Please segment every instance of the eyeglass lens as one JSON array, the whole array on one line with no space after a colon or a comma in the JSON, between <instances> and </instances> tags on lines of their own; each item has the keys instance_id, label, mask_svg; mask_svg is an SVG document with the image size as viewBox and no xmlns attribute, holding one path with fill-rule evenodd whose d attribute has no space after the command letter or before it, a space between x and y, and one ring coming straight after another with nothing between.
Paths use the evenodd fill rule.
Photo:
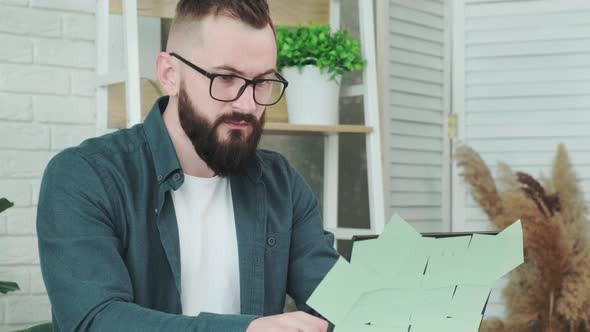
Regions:
<instances>
[{"instance_id":1,"label":"eyeglass lens","mask_svg":"<svg viewBox=\"0 0 590 332\"><path fill-rule=\"evenodd\" d=\"M247 82L242 78L231 75L221 75L214 78L211 84L211 94L213 98L223 101L231 101L238 98ZM284 88L284 84L283 82L268 79L270 80L261 80L256 82L254 88L254 96L255 102L261 105L271 105L276 103L281 98Z\"/></svg>"}]
</instances>

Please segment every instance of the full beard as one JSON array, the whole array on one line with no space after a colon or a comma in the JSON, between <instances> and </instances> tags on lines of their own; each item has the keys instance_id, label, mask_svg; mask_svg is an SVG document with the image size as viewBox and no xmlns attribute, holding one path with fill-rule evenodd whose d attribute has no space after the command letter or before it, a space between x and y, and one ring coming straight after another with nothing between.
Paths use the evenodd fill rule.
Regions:
<instances>
[{"instance_id":1,"label":"full beard","mask_svg":"<svg viewBox=\"0 0 590 332\"><path fill-rule=\"evenodd\" d=\"M254 115L235 112L223 115L210 124L206 118L199 115L196 108L189 99L183 86L179 93L178 107L180 124L193 146L198 155L216 175L223 177L240 173L251 162L255 159L256 150L261 137L264 120L264 113L259 121ZM230 131L227 139L223 142L218 131L220 125L231 122L245 122L252 128L249 136L244 130L234 129Z\"/></svg>"}]
</instances>

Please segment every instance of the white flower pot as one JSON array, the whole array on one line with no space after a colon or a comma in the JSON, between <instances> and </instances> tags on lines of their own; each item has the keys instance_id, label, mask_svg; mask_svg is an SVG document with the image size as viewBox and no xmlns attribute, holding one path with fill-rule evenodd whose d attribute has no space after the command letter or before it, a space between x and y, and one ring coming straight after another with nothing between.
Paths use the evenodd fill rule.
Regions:
<instances>
[{"instance_id":1,"label":"white flower pot","mask_svg":"<svg viewBox=\"0 0 590 332\"><path fill-rule=\"evenodd\" d=\"M285 78L289 83L286 93L287 110L289 119L289 123L298 124L329 125L334 125L339 123L338 109L341 76L337 76L334 80L329 80L329 76L325 71L321 73L317 66L307 65L302 67L301 71L296 67L289 67L283 68L282 73Z\"/></svg>"}]
</instances>

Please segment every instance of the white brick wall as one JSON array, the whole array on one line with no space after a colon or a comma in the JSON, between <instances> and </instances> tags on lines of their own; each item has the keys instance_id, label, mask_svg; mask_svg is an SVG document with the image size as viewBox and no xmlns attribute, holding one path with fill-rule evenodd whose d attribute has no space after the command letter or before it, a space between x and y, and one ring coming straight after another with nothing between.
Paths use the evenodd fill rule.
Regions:
<instances>
[{"instance_id":1,"label":"white brick wall","mask_svg":"<svg viewBox=\"0 0 590 332\"><path fill-rule=\"evenodd\" d=\"M28 94L32 93L39 94L46 94L67 95L70 90L69 76L66 69L54 67L33 65L14 65L0 64L0 91L21 93ZM3 9L0 6L0 11Z\"/></svg>"},{"instance_id":2,"label":"white brick wall","mask_svg":"<svg viewBox=\"0 0 590 332\"><path fill-rule=\"evenodd\" d=\"M95 9L96 0L30 0L31 6L34 7L54 9L57 9L65 11L83 12L93 14Z\"/></svg>"},{"instance_id":3,"label":"white brick wall","mask_svg":"<svg viewBox=\"0 0 590 332\"><path fill-rule=\"evenodd\" d=\"M95 61L95 54L92 42L84 41L65 41L50 39L40 39L35 41L36 50L35 55L36 62L40 64L82 68L93 68Z\"/></svg>"},{"instance_id":4,"label":"white brick wall","mask_svg":"<svg viewBox=\"0 0 590 332\"><path fill-rule=\"evenodd\" d=\"M34 116L39 122L54 123L88 124L91 124L95 122L95 117L94 100L90 98L82 97L43 96L34 97Z\"/></svg>"},{"instance_id":5,"label":"white brick wall","mask_svg":"<svg viewBox=\"0 0 590 332\"><path fill-rule=\"evenodd\" d=\"M10 331L51 320L50 307L39 265L35 220L41 176L49 159L62 149L78 144L83 140L95 134L95 44L95 0L0 0L0 92L0 197L5 197L15 202L15 206L0 215L0 280L14 281L19 283L21 290L7 295L0 295L0 332Z\"/></svg>"},{"instance_id":6,"label":"white brick wall","mask_svg":"<svg viewBox=\"0 0 590 332\"><path fill-rule=\"evenodd\" d=\"M37 267L32 267L30 270L31 282L30 280L31 293L41 295L47 292L43 281L41 272L40 267L36 266Z\"/></svg>"},{"instance_id":7,"label":"white brick wall","mask_svg":"<svg viewBox=\"0 0 590 332\"><path fill-rule=\"evenodd\" d=\"M33 295L29 296L12 296L7 299L5 303L6 309L5 308L6 322L8 324L25 324L32 321L37 322L47 320L51 315L51 311L48 297L44 295Z\"/></svg>"},{"instance_id":8,"label":"white brick wall","mask_svg":"<svg viewBox=\"0 0 590 332\"><path fill-rule=\"evenodd\" d=\"M74 14L69 14L64 16L63 27L64 28L63 35L67 38L71 38L76 39L93 41L95 37L96 31L96 23L94 17L86 15Z\"/></svg>"},{"instance_id":9,"label":"white brick wall","mask_svg":"<svg viewBox=\"0 0 590 332\"><path fill-rule=\"evenodd\" d=\"M33 112L32 97L28 95L20 95L14 94L0 93L0 105L3 105L0 108L0 120L23 121L33 121Z\"/></svg>"},{"instance_id":10,"label":"white brick wall","mask_svg":"<svg viewBox=\"0 0 590 332\"><path fill-rule=\"evenodd\" d=\"M0 235L2 235L6 233L6 217L4 216L0 216ZM0 312L0 316L1 318L1 314Z\"/></svg>"},{"instance_id":11,"label":"white brick wall","mask_svg":"<svg viewBox=\"0 0 590 332\"><path fill-rule=\"evenodd\" d=\"M31 39L24 36L3 36L3 46L0 50L0 61L4 62L25 63L33 63L33 42Z\"/></svg>"}]
</instances>

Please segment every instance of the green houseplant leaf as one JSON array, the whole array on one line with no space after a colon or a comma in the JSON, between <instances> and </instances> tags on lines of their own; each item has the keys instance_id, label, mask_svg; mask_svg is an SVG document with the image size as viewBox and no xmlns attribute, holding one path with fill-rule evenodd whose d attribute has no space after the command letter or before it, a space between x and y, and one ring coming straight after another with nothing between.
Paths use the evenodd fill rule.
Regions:
<instances>
[{"instance_id":1,"label":"green houseplant leaf","mask_svg":"<svg viewBox=\"0 0 590 332\"><path fill-rule=\"evenodd\" d=\"M15 331L16 332L53 332L52 323L45 323L43 324L37 325L26 329Z\"/></svg>"},{"instance_id":2,"label":"green houseplant leaf","mask_svg":"<svg viewBox=\"0 0 590 332\"><path fill-rule=\"evenodd\" d=\"M352 37L347 31L339 31L332 33L328 25L311 25L307 26L288 27L282 26L277 27L277 68L279 71L286 67L294 66L300 68L305 65L315 65L322 71L325 69L332 79L344 73L363 69L366 63L361 54L360 42Z\"/></svg>"},{"instance_id":3,"label":"green houseplant leaf","mask_svg":"<svg viewBox=\"0 0 590 332\"><path fill-rule=\"evenodd\" d=\"M18 285L14 282L10 282L0 281L0 294L5 294L9 292L15 291L20 289ZM0 213L13 206L14 204L6 199L7 198L1 198L0 201Z\"/></svg>"},{"instance_id":4,"label":"green houseplant leaf","mask_svg":"<svg viewBox=\"0 0 590 332\"><path fill-rule=\"evenodd\" d=\"M19 286L14 282L10 282L0 281L0 293L2 294L6 294L6 293L18 290L20 290Z\"/></svg>"},{"instance_id":5,"label":"green houseplant leaf","mask_svg":"<svg viewBox=\"0 0 590 332\"><path fill-rule=\"evenodd\" d=\"M19 287L16 283L12 282L0 281L0 294L5 294L9 292L15 291L20 289ZM13 206L14 204L6 199L1 197L0 202L0 213Z\"/></svg>"},{"instance_id":6,"label":"green houseplant leaf","mask_svg":"<svg viewBox=\"0 0 590 332\"><path fill-rule=\"evenodd\" d=\"M13 282L0 281L0 294L6 294L9 292L20 290L20 288L17 283ZM37 325L23 330L19 330L19 332L52 332L52 323L45 323L43 324ZM0 198L0 213L15 205L11 202L4 198Z\"/></svg>"},{"instance_id":7,"label":"green houseplant leaf","mask_svg":"<svg viewBox=\"0 0 590 332\"><path fill-rule=\"evenodd\" d=\"M5 198L1 198L0 201L0 213L13 206L15 204L9 201Z\"/></svg>"}]
</instances>

